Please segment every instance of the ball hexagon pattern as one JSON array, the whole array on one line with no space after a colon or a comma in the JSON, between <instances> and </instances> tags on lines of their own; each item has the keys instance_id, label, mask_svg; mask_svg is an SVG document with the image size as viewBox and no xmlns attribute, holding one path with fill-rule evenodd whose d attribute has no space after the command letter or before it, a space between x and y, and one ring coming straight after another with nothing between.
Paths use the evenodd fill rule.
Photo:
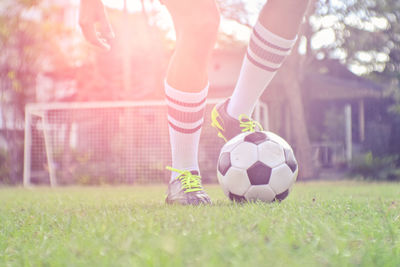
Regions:
<instances>
[{"instance_id":1,"label":"ball hexagon pattern","mask_svg":"<svg viewBox=\"0 0 400 267\"><path fill-rule=\"evenodd\" d=\"M273 141L269 141L259 145L257 148L258 150L260 160L268 166L272 168L276 167L285 162L285 156L283 147L279 144Z\"/></svg>"},{"instance_id":2,"label":"ball hexagon pattern","mask_svg":"<svg viewBox=\"0 0 400 267\"><path fill-rule=\"evenodd\" d=\"M236 202L251 201L261 201L266 202L281 201L285 199L289 194L298 174L298 164L292 149L288 143L281 137L271 132L263 131L241 133L229 141L222 147L219 158L217 168L217 172L218 180L225 194L231 200Z\"/></svg>"},{"instance_id":3,"label":"ball hexagon pattern","mask_svg":"<svg viewBox=\"0 0 400 267\"><path fill-rule=\"evenodd\" d=\"M221 179L224 185L227 187L228 191L234 194L239 195L243 195L247 191L250 186L250 181L247 177L246 171L247 170L239 168L233 167L228 170L228 171L225 176Z\"/></svg>"},{"instance_id":4,"label":"ball hexagon pattern","mask_svg":"<svg viewBox=\"0 0 400 267\"><path fill-rule=\"evenodd\" d=\"M258 154L257 145L251 143L245 142L240 142L230 153L230 158L232 165L232 166L240 168L245 169L254 164L258 159Z\"/></svg>"},{"instance_id":5,"label":"ball hexagon pattern","mask_svg":"<svg viewBox=\"0 0 400 267\"><path fill-rule=\"evenodd\" d=\"M261 161L257 161L256 163L251 166L247 169L247 175L250 181L251 185L263 185L268 184L271 176L271 173L272 169Z\"/></svg>"},{"instance_id":6,"label":"ball hexagon pattern","mask_svg":"<svg viewBox=\"0 0 400 267\"><path fill-rule=\"evenodd\" d=\"M219 158L218 170L221 174L225 176L225 175L229 169L232 165L231 166L230 153L228 152L222 152Z\"/></svg>"},{"instance_id":7,"label":"ball hexagon pattern","mask_svg":"<svg viewBox=\"0 0 400 267\"><path fill-rule=\"evenodd\" d=\"M291 187L293 180L293 173L289 167L285 164L284 164L272 169L272 171L271 176L269 184L276 194L279 194Z\"/></svg>"},{"instance_id":8,"label":"ball hexagon pattern","mask_svg":"<svg viewBox=\"0 0 400 267\"><path fill-rule=\"evenodd\" d=\"M291 170L292 172L296 172L298 167L298 164L295 158L293 151L290 149L285 148L284 150L285 158L286 163Z\"/></svg>"},{"instance_id":9,"label":"ball hexagon pattern","mask_svg":"<svg viewBox=\"0 0 400 267\"><path fill-rule=\"evenodd\" d=\"M252 144L258 145L268 140L268 139L267 135L263 132L254 132L245 136L244 139L245 142L254 143Z\"/></svg>"},{"instance_id":10,"label":"ball hexagon pattern","mask_svg":"<svg viewBox=\"0 0 400 267\"><path fill-rule=\"evenodd\" d=\"M247 192L246 191L245 196L246 200L253 201L260 200L266 202L272 202L275 198L276 194L271 188L269 185L259 185L255 186L251 186Z\"/></svg>"}]
</instances>

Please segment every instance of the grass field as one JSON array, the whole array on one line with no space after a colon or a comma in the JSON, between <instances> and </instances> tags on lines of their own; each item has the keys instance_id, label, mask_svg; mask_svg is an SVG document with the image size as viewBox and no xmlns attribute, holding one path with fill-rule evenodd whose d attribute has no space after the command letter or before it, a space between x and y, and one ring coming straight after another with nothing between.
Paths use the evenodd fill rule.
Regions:
<instances>
[{"instance_id":1,"label":"grass field","mask_svg":"<svg viewBox=\"0 0 400 267\"><path fill-rule=\"evenodd\" d=\"M348 182L321 182L317 183L298 183L289 198L281 203L266 204L262 203L233 204L228 201L217 186L206 187L214 202L213 206L192 207L166 206L164 202L165 186L119 187L75 187L54 189L44 188L25 189L19 188L0 188L0 266L292 266L400 266L400 184L379 184Z\"/></svg>"}]
</instances>

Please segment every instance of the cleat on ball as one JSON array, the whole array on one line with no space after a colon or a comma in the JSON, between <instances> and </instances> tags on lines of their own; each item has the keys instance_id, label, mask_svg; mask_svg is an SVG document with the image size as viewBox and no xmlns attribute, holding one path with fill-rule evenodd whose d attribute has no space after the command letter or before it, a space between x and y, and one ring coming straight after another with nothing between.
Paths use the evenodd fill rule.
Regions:
<instances>
[{"instance_id":1,"label":"cleat on ball","mask_svg":"<svg viewBox=\"0 0 400 267\"><path fill-rule=\"evenodd\" d=\"M253 120L249 118L245 115L240 115L238 119L231 117L227 112L227 107L229 103L230 99L229 99L215 106L212 111L211 118L212 122L211 124L218 132L218 137L222 138L226 142L227 142L239 134L245 132L253 132L257 130L263 131L262 126L258 122Z\"/></svg>"}]
</instances>

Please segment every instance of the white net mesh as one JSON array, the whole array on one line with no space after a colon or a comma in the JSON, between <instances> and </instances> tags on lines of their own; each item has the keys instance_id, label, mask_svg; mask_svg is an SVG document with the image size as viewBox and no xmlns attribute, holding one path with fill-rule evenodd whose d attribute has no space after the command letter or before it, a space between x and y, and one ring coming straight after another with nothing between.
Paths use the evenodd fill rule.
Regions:
<instances>
[{"instance_id":1,"label":"white net mesh","mask_svg":"<svg viewBox=\"0 0 400 267\"><path fill-rule=\"evenodd\" d=\"M169 180L169 172L164 169L171 162L167 120L167 107L163 101L155 102L147 102L58 103L28 105L26 111L24 181L26 185L31 183L38 184L42 183L63 184L95 184L110 183L114 184L127 183L163 183ZM199 155L199 162L204 182L216 182L216 163L223 141L217 137L216 132L211 126L210 116L211 110L219 100L215 99L207 101L205 121L202 131Z\"/></svg>"},{"instance_id":2,"label":"white net mesh","mask_svg":"<svg viewBox=\"0 0 400 267\"><path fill-rule=\"evenodd\" d=\"M25 164L29 165L25 170L25 180L31 183L48 183L52 179L58 184L142 183L158 183L168 181L170 173L165 170L165 166L170 164L170 151L168 131L166 117L166 107L163 101L148 104L131 102L106 104L98 103L83 104L69 103L45 105L36 104L30 106L26 114L30 117L27 126L26 133L30 139L26 146ZM219 150L223 143L216 135L215 131L210 127L210 111L214 104L207 104L205 124L203 128L199 155L201 168L204 182L216 182L216 172L215 168Z\"/></svg>"}]
</instances>

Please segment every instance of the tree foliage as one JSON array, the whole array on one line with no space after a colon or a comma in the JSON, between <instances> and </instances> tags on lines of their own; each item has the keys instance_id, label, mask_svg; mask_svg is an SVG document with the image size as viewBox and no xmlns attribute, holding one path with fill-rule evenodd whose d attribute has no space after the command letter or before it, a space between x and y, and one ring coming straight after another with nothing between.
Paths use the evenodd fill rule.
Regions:
<instances>
[{"instance_id":1,"label":"tree foliage","mask_svg":"<svg viewBox=\"0 0 400 267\"><path fill-rule=\"evenodd\" d=\"M324 31L333 31L335 36L335 42L313 52L320 57L339 58L341 62L351 70L372 80L381 85L385 88L384 94L385 98L376 106L367 108L375 111L380 117L370 118L373 122L366 122L374 126L372 133L373 138L368 138L377 144L366 144L375 154L383 158L371 157L372 161L379 165L380 160L386 163L385 159L392 159L390 163L399 166L400 162L399 158L400 144L399 138L400 132L400 2L396 0L378 0L374 1L368 0L349 1L341 0L319 0L316 13L312 18L314 34ZM389 146L383 151L382 145L376 146L387 136ZM380 131L382 127L389 130L389 134L384 134ZM372 166L373 164L362 163L366 166ZM374 146L381 149L373 148Z\"/></svg>"},{"instance_id":2,"label":"tree foliage","mask_svg":"<svg viewBox=\"0 0 400 267\"><path fill-rule=\"evenodd\" d=\"M335 40L330 44L315 51L321 57L339 58L343 64L355 72L373 79L382 84L388 89L387 92L394 102L389 111L400 113L400 92L399 87L400 83L400 2L396 0L381 0L373 1L369 0L349 1L339 0L335 1L331 0L319 0L315 14L311 20L313 28L314 34L325 32L330 30L334 32Z\"/></svg>"},{"instance_id":3,"label":"tree foliage","mask_svg":"<svg viewBox=\"0 0 400 267\"><path fill-rule=\"evenodd\" d=\"M49 5L42 5L41 0L14 0L2 2L0 6L0 96L1 131L0 135L5 141L5 147L0 148L7 151L7 157L3 162L8 165L7 174L0 177L11 183L20 180L22 167L21 163L23 142L22 135L25 103L35 101L36 81L38 73L55 66L62 66L70 63L72 56L67 54L68 46L62 46L61 41L72 34L59 20L64 11Z\"/></svg>"}]
</instances>

